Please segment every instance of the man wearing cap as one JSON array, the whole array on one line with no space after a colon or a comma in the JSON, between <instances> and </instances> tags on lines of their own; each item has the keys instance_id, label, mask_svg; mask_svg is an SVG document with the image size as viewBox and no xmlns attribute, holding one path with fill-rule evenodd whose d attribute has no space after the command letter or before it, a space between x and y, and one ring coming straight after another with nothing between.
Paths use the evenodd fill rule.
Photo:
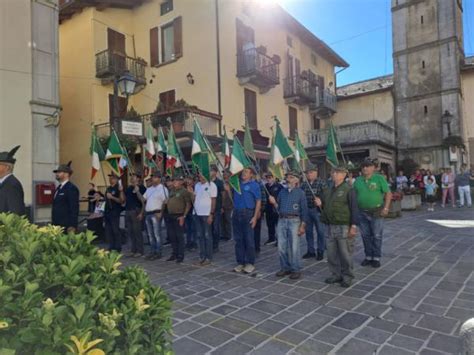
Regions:
<instances>
[{"instance_id":1,"label":"man wearing cap","mask_svg":"<svg viewBox=\"0 0 474 355\"><path fill-rule=\"evenodd\" d=\"M109 176L109 180L110 186L107 187L106 192L106 199L104 215L105 223L105 233L109 243L109 250L115 250L121 253L122 242L120 228L120 215L122 211L122 205L125 200L123 189L119 176L112 172Z\"/></svg>"},{"instance_id":2,"label":"man wearing cap","mask_svg":"<svg viewBox=\"0 0 474 355\"><path fill-rule=\"evenodd\" d=\"M54 194L52 209L52 224L63 227L66 232L75 232L78 224L79 206L79 189L71 182L69 180L73 172L71 168L71 161L67 164L60 165L57 169L53 171L55 173L56 179L59 183Z\"/></svg>"},{"instance_id":3,"label":"man wearing cap","mask_svg":"<svg viewBox=\"0 0 474 355\"><path fill-rule=\"evenodd\" d=\"M359 225L363 241L365 253L365 258L361 265L364 266L380 267L383 229L383 218L388 214L392 196L386 179L381 175L375 172L376 162L370 158L366 158L361 165L362 169L362 175L357 178L353 186L357 196L357 201L360 212Z\"/></svg>"},{"instance_id":4,"label":"man wearing cap","mask_svg":"<svg viewBox=\"0 0 474 355\"><path fill-rule=\"evenodd\" d=\"M13 175L14 165L16 161L14 157L15 153L21 146L17 146L8 152L0 152L0 213L12 213L20 215L25 215L26 213L24 198L24 194L22 186L18 179Z\"/></svg>"},{"instance_id":5,"label":"man wearing cap","mask_svg":"<svg viewBox=\"0 0 474 355\"><path fill-rule=\"evenodd\" d=\"M339 283L343 287L349 287L354 277L353 269L352 254L354 246L354 241L357 229L358 219L358 211L357 202L354 190L345 181L347 170L344 166L333 167L331 172L331 176L333 184L324 190L322 198L315 198L316 205L322 209L321 221L325 224L326 230L327 260L331 276L324 281L329 284Z\"/></svg>"},{"instance_id":6,"label":"man wearing cap","mask_svg":"<svg viewBox=\"0 0 474 355\"><path fill-rule=\"evenodd\" d=\"M242 172L240 178L240 193L234 189L233 197L234 209L232 217L232 221L233 237L235 241L235 250L237 265L234 269L235 272L240 272L251 273L255 271L255 250L254 229L257 223L257 220L261 211L261 190L259 185L254 179L254 170L251 168L245 168Z\"/></svg>"},{"instance_id":7,"label":"man wearing cap","mask_svg":"<svg viewBox=\"0 0 474 355\"><path fill-rule=\"evenodd\" d=\"M295 171L289 171L286 176L287 186L281 190L276 199L272 196L269 196L269 202L278 210L279 218L277 229L279 258L281 270L276 273L276 277L283 277L289 275L289 279L299 279L301 276L301 264L300 237L305 234L305 224L308 210L305 192L299 186L299 173Z\"/></svg>"},{"instance_id":8,"label":"man wearing cap","mask_svg":"<svg viewBox=\"0 0 474 355\"><path fill-rule=\"evenodd\" d=\"M321 212L319 208L315 204L315 197L321 197L325 186L324 181L318 177L318 169L312 165L306 171L307 181L303 183L303 189L307 198L308 216L306 223L306 230L307 252L303 257L304 260L315 256L318 261L323 260L325 248L325 237L323 225L320 220ZM314 246L314 227L316 227L317 235L317 255Z\"/></svg>"},{"instance_id":9,"label":"man wearing cap","mask_svg":"<svg viewBox=\"0 0 474 355\"><path fill-rule=\"evenodd\" d=\"M135 172L131 177L131 183L125 191L125 218L128 238L131 243L131 248L130 253L126 256L133 257L140 257L144 255L144 249L142 231L142 224L144 209L144 205L138 195L138 194L143 195L147 189L141 184L141 173Z\"/></svg>"},{"instance_id":10,"label":"man wearing cap","mask_svg":"<svg viewBox=\"0 0 474 355\"><path fill-rule=\"evenodd\" d=\"M147 232L151 247L151 252L146 258L152 260L161 258L161 225L163 214L163 206L169 195L169 191L161 182L161 172L154 172L152 179L152 186L147 189L144 195L139 195L145 204L145 220Z\"/></svg>"},{"instance_id":11,"label":"man wearing cap","mask_svg":"<svg viewBox=\"0 0 474 355\"><path fill-rule=\"evenodd\" d=\"M167 211L166 222L167 234L172 246L172 254L166 261L175 261L180 264L184 259L184 250L185 246L184 237L184 230L185 220L191 208L192 198L192 194L184 188L184 176L176 176L173 182L173 189L170 191L169 198L166 203Z\"/></svg>"},{"instance_id":12,"label":"man wearing cap","mask_svg":"<svg viewBox=\"0 0 474 355\"><path fill-rule=\"evenodd\" d=\"M274 206L268 201L265 205L265 210L266 222L268 230L268 240L263 245L268 245L276 242L276 227L278 223L278 213ZM267 182L266 185L266 192L267 190L271 197L272 195L276 200L283 187L280 183L278 183L272 173L268 172L266 175Z\"/></svg>"}]
</instances>

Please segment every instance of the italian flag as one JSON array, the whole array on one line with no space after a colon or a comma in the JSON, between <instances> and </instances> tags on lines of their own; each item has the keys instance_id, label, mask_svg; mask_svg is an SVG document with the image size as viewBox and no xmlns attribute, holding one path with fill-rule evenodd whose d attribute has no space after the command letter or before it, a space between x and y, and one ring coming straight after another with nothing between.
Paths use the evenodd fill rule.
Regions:
<instances>
[{"instance_id":1,"label":"italian flag","mask_svg":"<svg viewBox=\"0 0 474 355\"><path fill-rule=\"evenodd\" d=\"M237 136L234 136L232 153L229 170L230 170L231 176L229 180L229 183L233 188L236 192L241 193L239 176L240 172L246 168L251 166L251 163L247 157L241 144Z\"/></svg>"},{"instance_id":2,"label":"italian flag","mask_svg":"<svg viewBox=\"0 0 474 355\"><path fill-rule=\"evenodd\" d=\"M294 154L292 149L289 144L287 139L283 133L282 129L281 129L279 121L275 117L276 124L276 128L275 135L273 143L273 156L271 162L274 165L282 164L284 160Z\"/></svg>"},{"instance_id":3,"label":"italian flag","mask_svg":"<svg viewBox=\"0 0 474 355\"><path fill-rule=\"evenodd\" d=\"M90 152L91 158L91 180L95 178L96 173L101 169L101 162L104 158L105 154L98 138L97 133L95 127L92 131L91 138Z\"/></svg>"},{"instance_id":4,"label":"italian flag","mask_svg":"<svg viewBox=\"0 0 474 355\"><path fill-rule=\"evenodd\" d=\"M330 125L328 133L327 143L326 156L326 161L333 167L337 166L339 162L338 160L337 153L339 151L337 137L335 129L332 123L330 123Z\"/></svg>"},{"instance_id":5,"label":"italian flag","mask_svg":"<svg viewBox=\"0 0 474 355\"><path fill-rule=\"evenodd\" d=\"M231 154L230 147L228 139L225 128L224 126L224 135L222 149L222 153L224 157L224 168L229 168L231 159Z\"/></svg>"},{"instance_id":6,"label":"italian flag","mask_svg":"<svg viewBox=\"0 0 474 355\"><path fill-rule=\"evenodd\" d=\"M308 160L308 157L306 152L297 132L296 131L295 138L295 159L297 163L301 170L303 168L302 164L304 164L304 162Z\"/></svg>"},{"instance_id":7,"label":"italian flag","mask_svg":"<svg viewBox=\"0 0 474 355\"><path fill-rule=\"evenodd\" d=\"M150 122L148 122L146 129L146 137L145 154L148 159L151 160L156 153L155 148L155 146L153 138L153 129Z\"/></svg>"},{"instance_id":8,"label":"italian flag","mask_svg":"<svg viewBox=\"0 0 474 355\"><path fill-rule=\"evenodd\" d=\"M177 143L175 135L171 125L168 137L167 154L166 167L166 171L169 176L172 176L175 168L178 168L182 166L180 158L180 149Z\"/></svg>"},{"instance_id":9,"label":"italian flag","mask_svg":"<svg viewBox=\"0 0 474 355\"><path fill-rule=\"evenodd\" d=\"M276 165L273 164L275 152L275 147L274 142L275 138L274 134L272 137L270 154L270 158L268 166L269 171L277 178L281 180L282 180L284 176L282 164L281 163Z\"/></svg>"},{"instance_id":10,"label":"italian flag","mask_svg":"<svg viewBox=\"0 0 474 355\"><path fill-rule=\"evenodd\" d=\"M193 126L193 139L191 157L194 166L198 169L199 173L203 175L207 181L210 181L209 155L209 151L206 143L197 121L194 121Z\"/></svg>"},{"instance_id":11,"label":"italian flag","mask_svg":"<svg viewBox=\"0 0 474 355\"><path fill-rule=\"evenodd\" d=\"M167 149L167 146L165 138L162 127L160 127L158 131L157 144L157 152L160 153L166 153Z\"/></svg>"},{"instance_id":12,"label":"italian flag","mask_svg":"<svg viewBox=\"0 0 474 355\"><path fill-rule=\"evenodd\" d=\"M117 134L114 129L109 139L108 147L105 158L109 164L111 169L116 175L121 176L128 163L125 150L123 149Z\"/></svg>"}]
</instances>

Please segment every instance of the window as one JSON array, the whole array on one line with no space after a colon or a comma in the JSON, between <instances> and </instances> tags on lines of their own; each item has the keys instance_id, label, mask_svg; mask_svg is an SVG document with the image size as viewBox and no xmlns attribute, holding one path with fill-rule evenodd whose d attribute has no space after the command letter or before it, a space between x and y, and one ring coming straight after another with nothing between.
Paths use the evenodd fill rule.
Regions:
<instances>
[{"instance_id":1,"label":"window","mask_svg":"<svg viewBox=\"0 0 474 355\"><path fill-rule=\"evenodd\" d=\"M161 28L161 62L166 62L175 59L174 50L174 31L173 24L169 24Z\"/></svg>"},{"instance_id":2,"label":"window","mask_svg":"<svg viewBox=\"0 0 474 355\"><path fill-rule=\"evenodd\" d=\"M164 2L160 4L160 15L162 16L172 11L173 9L173 0L165 0Z\"/></svg>"},{"instance_id":3,"label":"window","mask_svg":"<svg viewBox=\"0 0 474 355\"><path fill-rule=\"evenodd\" d=\"M293 47L293 43L292 36L291 38L288 34L287 36L287 44L289 47Z\"/></svg>"},{"instance_id":4,"label":"window","mask_svg":"<svg viewBox=\"0 0 474 355\"><path fill-rule=\"evenodd\" d=\"M422 68L425 69L425 62L423 59L422 64Z\"/></svg>"},{"instance_id":5,"label":"window","mask_svg":"<svg viewBox=\"0 0 474 355\"><path fill-rule=\"evenodd\" d=\"M424 109L424 114L427 115L428 113L428 108L425 104Z\"/></svg>"},{"instance_id":6,"label":"window","mask_svg":"<svg viewBox=\"0 0 474 355\"><path fill-rule=\"evenodd\" d=\"M156 27L150 29L150 62L151 66L157 66L164 63L178 59L183 55L182 32L182 17L177 17L172 22L165 25L160 28Z\"/></svg>"},{"instance_id":7,"label":"window","mask_svg":"<svg viewBox=\"0 0 474 355\"><path fill-rule=\"evenodd\" d=\"M313 52L311 55L311 60L312 64L316 66L317 64L317 57Z\"/></svg>"},{"instance_id":8,"label":"window","mask_svg":"<svg viewBox=\"0 0 474 355\"><path fill-rule=\"evenodd\" d=\"M319 130L321 128L321 124L320 120L315 113L311 116L312 120L312 129L317 130Z\"/></svg>"},{"instance_id":9,"label":"window","mask_svg":"<svg viewBox=\"0 0 474 355\"><path fill-rule=\"evenodd\" d=\"M297 109L292 107L289 107L289 137L292 139L294 139L296 130L297 130Z\"/></svg>"},{"instance_id":10,"label":"window","mask_svg":"<svg viewBox=\"0 0 474 355\"><path fill-rule=\"evenodd\" d=\"M424 24L424 18L422 14L421 17L421 24Z\"/></svg>"},{"instance_id":11,"label":"window","mask_svg":"<svg viewBox=\"0 0 474 355\"><path fill-rule=\"evenodd\" d=\"M169 110L175 102L175 90L168 90L170 91L163 92L159 94L159 101L162 106L163 104L163 106L165 110Z\"/></svg>"},{"instance_id":12,"label":"window","mask_svg":"<svg viewBox=\"0 0 474 355\"><path fill-rule=\"evenodd\" d=\"M257 129L257 110L256 93L253 91L248 89L244 89L244 90L245 111L250 129Z\"/></svg>"}]
</instances>

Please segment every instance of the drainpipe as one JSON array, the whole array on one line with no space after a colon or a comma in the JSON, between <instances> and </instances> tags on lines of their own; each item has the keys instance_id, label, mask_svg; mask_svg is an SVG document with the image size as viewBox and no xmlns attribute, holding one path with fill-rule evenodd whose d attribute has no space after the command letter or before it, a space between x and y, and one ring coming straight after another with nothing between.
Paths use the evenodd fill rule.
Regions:
<instances>
[{"instance_id":1,"label":"drainpipe","mask_svg":"<svg viewBox=\"0 0 474 355\"><path fill-rule=\"evenodd\" d=\"M218 113L221 117L222 114L221 97L221 76L220 53L220 43L219 20L219 9L218 0L215 0L216 27L216 34L217 64L217 89L218 109ZM219 135L222 135L222 123L223 122L219 121Z\"/></svg>"}]
</instances>

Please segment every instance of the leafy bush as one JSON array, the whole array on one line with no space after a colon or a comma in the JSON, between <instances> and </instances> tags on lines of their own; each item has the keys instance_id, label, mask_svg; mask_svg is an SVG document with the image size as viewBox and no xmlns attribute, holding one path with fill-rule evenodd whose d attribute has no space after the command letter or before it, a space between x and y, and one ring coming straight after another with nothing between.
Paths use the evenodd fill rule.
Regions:
<instances>
[{"instance_id":1,"label":"leafy bush","mask_svg":"<svg viewBox=\"0 0 474 355\"><path fill-rule=\"evenodd\" d=\"M0 354L61 354L70 353L94 355L107 354L171 354L171 303L167 296L160 288L152 286L144 270L131 266L119 271L119 255L99 249L90 243L95 237L89 232L76 235L65 235L60 228L51 226L40 228L15 215L9 214L0 214Z\"/></svg>"}]
</instances>

